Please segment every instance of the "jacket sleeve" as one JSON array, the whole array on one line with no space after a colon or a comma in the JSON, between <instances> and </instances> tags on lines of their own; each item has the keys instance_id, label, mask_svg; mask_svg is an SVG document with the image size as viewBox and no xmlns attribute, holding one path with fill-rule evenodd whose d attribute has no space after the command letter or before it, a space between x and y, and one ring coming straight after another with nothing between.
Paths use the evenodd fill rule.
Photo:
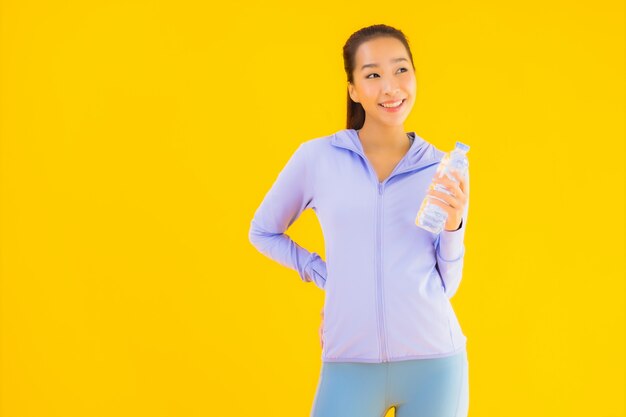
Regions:
<instances>
[{"instance_id":1,"label":"jacket sleeve","mask_svg":"<svg viewBox=\"0 0 626 417\"><path fill-rule=\"evenodd\" d=\"M308 251L290 238L285 232L304 210L312 206L313 190L307 168L307 156L305 147L301 143L281 171L254 214L249 231L249 241L260 252L269 258L296 271L304 282L314 282L319 288L323 289L326 281L326 264L317 253Z\"/></svg>"},{"instance_id":2,"label":"jacket sleeve","mask_svg":"<svg viewBox=\"0 0 626 417\"><path fill-rule=\"evenodd\" d=\"M468 169L467 174L467 202L461 222L461 225L459 229L452 231L443 230L439 235L436 241L436 248L437 268L442 279L446 295L450 299L456 292L461 282L465 252L464 239L465 232L467 225L467 221L469 206L469 186L470 178Z\"/></svg>"}]
</instances>

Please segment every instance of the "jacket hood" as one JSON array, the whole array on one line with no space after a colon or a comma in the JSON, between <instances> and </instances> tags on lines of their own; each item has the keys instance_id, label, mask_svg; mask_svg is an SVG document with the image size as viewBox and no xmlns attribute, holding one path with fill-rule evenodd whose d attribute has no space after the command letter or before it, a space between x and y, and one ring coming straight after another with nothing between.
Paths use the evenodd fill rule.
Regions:
<instances>
[{"instance_id":1,"label":"jacket hood","mask_svg":"<svg viewBox=\"0 0 626 417\"><path fill-rule=\"evenodd\" d=\"M398 165L397 171L402 172L433 163L437 163L441 161L445 153L416 134L413 130L407 133L413 138L413 142L408 152ZM353 151L365 157L365 153L360 140L355 129L343 129L333 134L331 138L331 144L337 147L345 148Z\"/></svg>"}]
</instances>

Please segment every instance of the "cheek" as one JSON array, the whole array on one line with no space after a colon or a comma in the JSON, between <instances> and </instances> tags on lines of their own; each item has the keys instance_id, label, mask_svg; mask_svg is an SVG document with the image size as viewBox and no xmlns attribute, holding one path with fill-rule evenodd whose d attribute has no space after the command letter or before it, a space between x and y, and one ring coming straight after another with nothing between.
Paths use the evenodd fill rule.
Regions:
<instances>
[{"instance_id":1,"label":"cheek","mask_svg":"<svg viewBox=\"0 0 626 417\"><path fill-rule=\"evenodd\" d=\"M416 90L417 86L416 80L413 78L405 81L405 83L403 83L403 86L406 91L413 92L413 94Z\"/></svg>"},{"instance_id":2,"label":"cheek","mask_svg":"<svg viewBox=\"0 0 626 417\"><path fill-rule=\"evenodd\" d=\"M374 106L377 105L377 99L378 95L374 90L373 88L367 88L362 91L362 95L367 103Z\"/></svg>"}]
</instances>

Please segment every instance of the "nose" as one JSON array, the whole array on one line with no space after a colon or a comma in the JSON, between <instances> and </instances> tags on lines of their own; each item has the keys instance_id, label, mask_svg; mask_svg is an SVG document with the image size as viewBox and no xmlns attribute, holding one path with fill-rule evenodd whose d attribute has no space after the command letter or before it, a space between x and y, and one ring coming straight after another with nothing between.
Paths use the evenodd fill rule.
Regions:
<instances>
[{"instance_id":1,"label":"nose","mask_svg":"<svg viewBox=\"0 0 626 417\"><path fill-rule=\"evenodd\" d=\"M400 91L397 80L393 77L390 78L387 78L384 83L383 89L383 93L392 97L396 95Z\"/></svg>"}]
</instances>

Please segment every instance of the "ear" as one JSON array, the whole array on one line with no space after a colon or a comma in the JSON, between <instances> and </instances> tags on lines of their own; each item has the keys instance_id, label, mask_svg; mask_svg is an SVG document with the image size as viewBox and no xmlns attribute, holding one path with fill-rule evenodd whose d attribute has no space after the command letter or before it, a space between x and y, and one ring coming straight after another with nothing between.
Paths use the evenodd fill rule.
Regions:
<instances>
[{"instance_id":1,"label":"ear","mask_svg":"<svg viewBox=\"0 0 626 417\"><path fill-rule=\"evenodd\" d=\"M351 100L358 103L358 96L354 87L352 83L348 83L348 89Z\"/></svg>"}]
</instances>

